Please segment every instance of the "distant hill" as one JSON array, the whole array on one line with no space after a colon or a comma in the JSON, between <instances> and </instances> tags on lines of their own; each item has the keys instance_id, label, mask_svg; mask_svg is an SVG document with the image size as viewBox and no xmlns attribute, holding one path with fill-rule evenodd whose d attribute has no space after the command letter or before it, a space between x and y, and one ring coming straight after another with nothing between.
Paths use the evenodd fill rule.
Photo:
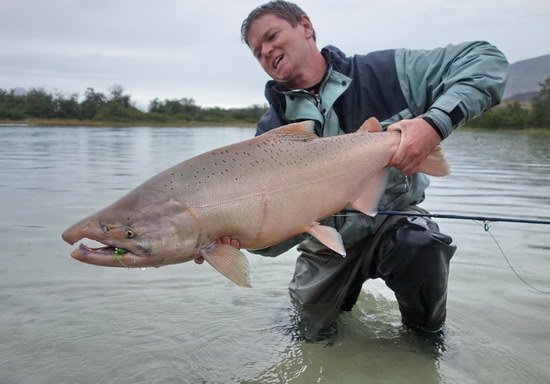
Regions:
<instances>
[{"instance_id":1,"label":"distant hill","mask_svg":"<svg viewBox=\"0 0 550 384\"><path fill-rule=\"evenodd\" d=\"M550 77L550 54L513 63L509 66L509 79L504 94L504 99L509 99L522 102L531 100L540 90L540 85L546 78Z\"/></svg>"}]
</instances>

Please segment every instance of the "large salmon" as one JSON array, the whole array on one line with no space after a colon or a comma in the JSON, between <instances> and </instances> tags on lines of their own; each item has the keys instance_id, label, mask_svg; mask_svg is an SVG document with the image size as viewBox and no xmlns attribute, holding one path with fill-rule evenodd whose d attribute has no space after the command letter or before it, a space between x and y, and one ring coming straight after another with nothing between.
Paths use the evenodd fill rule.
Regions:
<instances>
[{"instance_id":1,"label":"large salmon","mask_svg":"<svg viewBox=\"0 0 550 384\"><path fill-rule=\"evenodd\" d=\"M257 137L203 153L159 173L109 206L69 227L61 237L71 245L84 238L92 239L107 246L93 249L82 244L70 254L82 262L103 266L124 267L155 267L189 261L201 256L216 269L238 285L249 286L248 264L243 252L216 240L226 235L239 241L244 249L261 249L278 243L300 233L309 233L328 247L345 256L341 237L335 229L318 224L321 219L349 207L373 216L386 185L389 163L400 142L400 132L368 132L379 128L379 123L372 118L358 132L321 139L315 135L312 122L295 123L275 129ZM448 174L448 167L441 151L438 149L423 162L422 171L437 176Z\"/></svg>"}]
</instances>

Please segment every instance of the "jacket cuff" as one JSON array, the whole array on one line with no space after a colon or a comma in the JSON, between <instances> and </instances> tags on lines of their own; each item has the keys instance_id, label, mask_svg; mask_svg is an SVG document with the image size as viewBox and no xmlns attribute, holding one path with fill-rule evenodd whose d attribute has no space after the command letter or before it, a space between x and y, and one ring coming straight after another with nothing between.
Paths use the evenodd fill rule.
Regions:
<instances>
[{"instance_id":1,"label":"jacket cuff","mask_svg":"<svg viewBox=\"0 0 550 384\"><path fill-rule=\"evenodd\" d=\"M431 118L424 115L423 114L422 119L425 121L437 132L441 139L444 139L443 134L439 128Z\"/></svg>"},{"instance_id":2,"label":"jacket cuff","mask_svg":"<svg viewBox=\"0 0 550 384\"><path fill-rule=\"evenodd\" d=\"M423 116L423 117L440 135L444 139L450 135L453 129L459 125L461 121L463 121L465 116L459 104L460 100L456 97L443 95L437 100Z\"/></svg>"}]
</instances>

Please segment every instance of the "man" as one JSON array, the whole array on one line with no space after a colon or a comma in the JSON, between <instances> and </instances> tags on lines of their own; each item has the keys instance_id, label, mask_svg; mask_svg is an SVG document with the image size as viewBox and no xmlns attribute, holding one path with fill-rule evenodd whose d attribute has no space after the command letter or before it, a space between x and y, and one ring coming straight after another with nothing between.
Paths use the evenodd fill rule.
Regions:
<instances>
[{"instance_id":1,"label":"man","mask_svg":"<svg viewBox=\"0 0 550 384\"><path fill-rule=\"evenodd\" d=\"M330 136L356 131L367 118L374 116L390 131L401 131L401 143L392 159L389 183L378 209L414 212L426 212L416 206L424 199L424 192L429 183L426 176L415 172L422 160L456 128L500 102L507 77L507 61L501 52L485 42L466 43L428 51L388 50L347 57L336 47L317 48L315 32L310 19L297 5L283 1L273 1L255 8L243 23L241 30L242 38L267 74L273 79L266 84L265 94L270 108L257 124L257 135L285 124L302 120L315 120L318 136ZM275 256L298 244L299 256L289 290L307 332L312 334L331 324L341 310L351 310L357 299L363 283L369 278L382 278L395 293L404 324L412 329L429 332L439 332L445 320L449 262L455 250L450 237L440 232L438 226L428 218L379 215L373 218L352 213L328 218L323 223L335 227L342 235L347 253L347 258L340 257L313 238L298 236L285 242L257 252L264 255ZM222 240L238 247L238 242L227 238Z\"/></svg>"}]
</instances>

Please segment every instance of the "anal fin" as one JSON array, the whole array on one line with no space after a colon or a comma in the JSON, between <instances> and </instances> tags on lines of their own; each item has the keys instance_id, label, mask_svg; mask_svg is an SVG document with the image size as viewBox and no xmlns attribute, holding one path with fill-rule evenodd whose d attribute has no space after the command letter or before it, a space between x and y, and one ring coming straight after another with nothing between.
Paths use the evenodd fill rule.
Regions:
<instances>
[{"instance_id":1,"label":"anal fin","mask_svg":"<svg viewBox=\"0 0 550 384\"><path fill-rule=\"evenodd\" d=\"M383 168L372 176L353 202L350 203L351 207L369 216L375 216L377 212L380 200L385 191L389 175L389 168Z\"/></svg>"},{"instance_id":2,"label":"anal fin","mask_svg":"<svg viewBox=\"0 0 550 384\"><path fill-rule=\"evenodd\" d=\"M344 257L346 256L346 251L344 247L343 242L341 235L337 231L337 230L331 227L322 225L316 222L311 226L307 232L314 237L320 242L330 249L338 253Z\"/></svg>"}]
</instances>

